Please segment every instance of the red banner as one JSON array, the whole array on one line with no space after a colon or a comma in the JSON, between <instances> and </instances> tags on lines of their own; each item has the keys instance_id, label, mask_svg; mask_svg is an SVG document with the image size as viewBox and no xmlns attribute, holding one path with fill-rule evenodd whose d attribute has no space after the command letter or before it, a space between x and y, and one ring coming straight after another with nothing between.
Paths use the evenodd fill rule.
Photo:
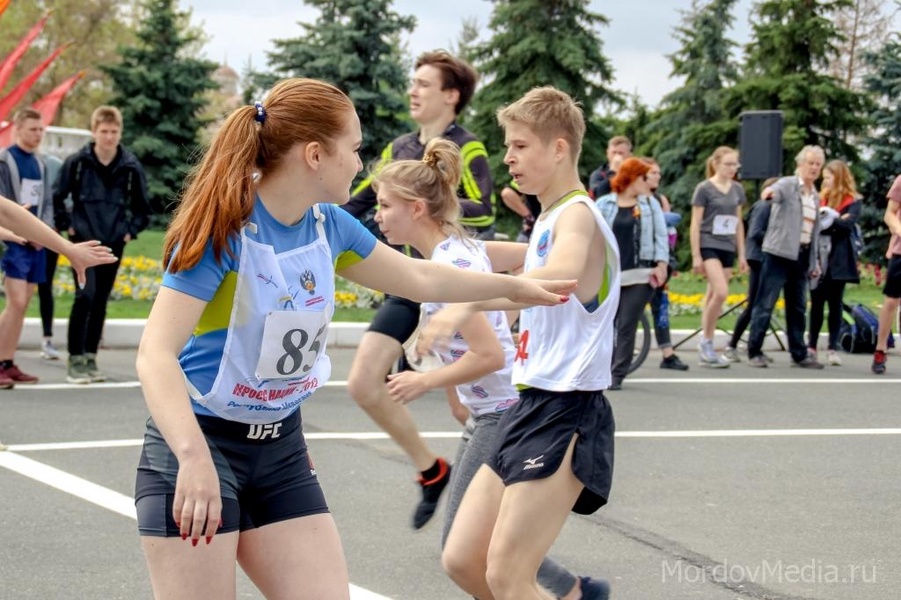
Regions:
<instances>
[{"instance_id":1,"label":"red banner","mask_svg":"<svg viewBox=\"0 0 901 600\"><path fill-rule=\"evenodd\" d=\"M27 93L42 74L47 68L66 48L69 44L58 48L48 57L21 81L17 85L8 95L0 99L0 121L5 120L15 107Z\"/></svg>"},{"instance_id":2,"label":"red banner","mask_svg":"<svg viewBox=\"0 0 901 600\"><path fill-rule=\"evenodd\" d=\"M60 84L49 93L33 103L31 107L41 113L43 123L45 127L52 125L54 121L61 102L66 95L85 74L84 70L67 79Z\"/></svg>"},{"instance_id":3,"label":"red banner","mask_svg":"<svg viewBox=\"0 0 901 600\"><path fill-rule=\"evenodd\" d=\"M50 11L35 25L13 50L0 64L0 91L5 87L13 71L21 58L34 40L40 33L44 26L52 11ZM8 6L9 0L5 1ZM7 6L2 6L3 10ZM0 0L0 4L4 1Z\"/></svg>"}]
</instances>

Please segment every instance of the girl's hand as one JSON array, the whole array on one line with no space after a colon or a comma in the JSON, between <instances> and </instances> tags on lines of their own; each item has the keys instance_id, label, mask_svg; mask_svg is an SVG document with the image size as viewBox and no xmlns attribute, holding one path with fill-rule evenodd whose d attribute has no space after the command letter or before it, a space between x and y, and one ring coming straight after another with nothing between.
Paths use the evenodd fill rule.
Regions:
<instances>
[{"instance_id":1,"label":"girl's hand","mask_svg":"<svg viewBox=\"0 0 901 600\"><path fill-rule=\"evenodd\" d=\"M207 452L205 456L192 459L180 459L173 505L173 518L178 526L183 540L190 538L194 547L203 535L207 544L211 543L213 537L221 523L222 505L218 475L211 456Z\"/></svg>"},{"instance_id":2,"label":"girl's hand","mask_svg":"<svg viewBox=\"0 0 901 600\"><path fill-rule=\"evenodd\" d=\"M452 304L429 316L428 320L420 330L418 339L415 346L415 352L419 355L423 356L427 355L435 348L445 347L455 334L476 311L473 304Z\"/></svg>"},{"instance_id":3,"label":"girl's hand","mask_svg":"<svg viewBox=\"0 0 901 600\"><path fill-rule=\"evenodd\" d=\"M749 272L749 266L747 261L745 257L740 257L739 260L739 272L743 274Z\"/></svg>"},{"instance_id":4,"label":"girl's hand","mask_svg":"<svg viewBox=\"0 0 901 600\"><path fill-rule=\"evenodd\" d=\"M515 277L514 289L506 297L513 302L525 305L535 305L554 306L564 303L569 300L569 296L576 288L578 280L543 280Z\"/></svg>"},{"instance_id":5,"label":"girl's hand","mask_svg":"<svg viewBox=\"0 0 901 600\"><path fill-rule=\"evenodd\" d=\"M114 263L118 260L108 247L102 246L99 241L88 241L72 245L66 254L69 259L71 264L77 275L77 279L79 286L83 287L86 281L86 277L85 273L87 268L97 265Z\"/></svg>"},{"instance_id":6,"label":"girl's hand","mask_svg":"<svg viewBox=\"0 0 901 600\"><path fill-rule=\"evenodd\" d=\"M391 399L396 402L402 404L407 404L420 397L430 389L425 380L425 374L411 371L404 371L399 373L389 375L387 386Z\"/></svg>"},{"instance_id":7,"label":"girl's hand","mask_svg":"<svg viewBox=\"0 0 901 600\"><path fill-rule=\"evenodd\" d=\"M692 272L696 274L704 275L705 271L703 261L700 257L693 257L692 262Z\"/></svg>"}]
</instances>

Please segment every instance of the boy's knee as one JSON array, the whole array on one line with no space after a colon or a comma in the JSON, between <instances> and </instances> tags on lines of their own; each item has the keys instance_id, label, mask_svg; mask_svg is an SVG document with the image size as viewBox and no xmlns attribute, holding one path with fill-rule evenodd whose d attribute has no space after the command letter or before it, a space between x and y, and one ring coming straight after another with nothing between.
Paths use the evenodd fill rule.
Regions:
<instances>
[{"instance_id":1,"label":"boy's knee","mask_svg":"<svg viewBox=\"0 0 901 600\"><path fill-rule=\"evenodd\" d=\"M441 560L442 568L449 577L463 589L471 589L471 583L485 576L484 572L479 572L480 568L472 555L468 553L463 553L455 552L445 547L441 555Z\"/></svg>"},{"instance_id":2,"label":"boy's knee","mask_svg":"<svg viewBox=\"0 0 901 600\"><path fill-rule=\"evenodd\" d=\"M352 372L348 379L347 386L349 394L360 407L365 409L377 404L380 396L377 392L377 386L366 377Z\"/></svg>"}]
</instances>

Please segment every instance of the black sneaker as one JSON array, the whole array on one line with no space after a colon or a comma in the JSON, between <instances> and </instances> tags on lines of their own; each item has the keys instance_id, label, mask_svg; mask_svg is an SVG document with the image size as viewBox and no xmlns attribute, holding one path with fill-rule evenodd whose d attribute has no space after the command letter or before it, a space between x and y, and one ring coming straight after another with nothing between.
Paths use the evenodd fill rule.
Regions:
<instances>
[{"instance_id":1,"label":"black sneaker","mask_svg":"<svg viewBox=\"0 0 901 600\"><path fill-rule=\"evenodd\" d=\"M876 350L874 353L873 360L871 365L871 369L874 374L880 375L885 374L886 370L886 362L887 360L885 351L880 350Z\"/></svg>"},{"instance_id":2,"label":"black sneaker","mask_svg":"<svg viewBox=\"0 0 901 600\"><path fill-rule=\"evenodd\" d=\"M417 506L414 513L412 523L414 529L420 529L430 520L436 511L441 494L450 480L450 476L451 466L440 456L437 460L439 465L439 474L433 479L429 481L425 481L420 477L419 482L422 488L422 499Z\"/></svg>"},{"instance_id":3,"label":"black sneaker","mask_svg":"<svg viewBox=\"0 0 901 600\"><path fill-rule=\"evenodd\" d=\"M793 361L793 366L801 368L810 369L824 369L824 365L815 359L808 355L803 360L799 361Z\"/></svg>"},{"instance_id":4,"label":"black sneaker","mask_svg":"<svg viewBox=\"0 0 901 600\"><path fill-rule=\"evenodd\" d=\"M579 576L581 594L582 600L608 600L610 593L610 585L605 579L593 579L589 577Z\"/></svg>"},{"instance_id":5,"label":"black sneaker","mask_svg":"<svg viewBox=\"0 0 901 600\"><path fill-rule=\"evenodd\" d=\"M681 371L685 371L689 370L689 366L681 361L677 355L673 354L663 359L660 364L660 369L667 369Z\"/></svg>"}]
</instances>

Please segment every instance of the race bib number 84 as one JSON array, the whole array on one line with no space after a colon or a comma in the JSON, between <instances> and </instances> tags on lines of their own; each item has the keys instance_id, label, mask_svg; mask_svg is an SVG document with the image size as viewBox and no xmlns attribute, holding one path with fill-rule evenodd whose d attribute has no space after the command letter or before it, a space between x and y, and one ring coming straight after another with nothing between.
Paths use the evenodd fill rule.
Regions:
<instances>
[{"instance_id":1,"label":"race bib number 84","mask_svg":"<svg viewBox=\"0 0 901 600\"><path fill-rule=\"evenodd\" d=\"M328 324L325 313L321 311L295 311L273 311L268 314L265 323L260 356L255 375L260 379L285 379L302 378L311 371L323 349Z\"/></svg>"}]
</instances>

